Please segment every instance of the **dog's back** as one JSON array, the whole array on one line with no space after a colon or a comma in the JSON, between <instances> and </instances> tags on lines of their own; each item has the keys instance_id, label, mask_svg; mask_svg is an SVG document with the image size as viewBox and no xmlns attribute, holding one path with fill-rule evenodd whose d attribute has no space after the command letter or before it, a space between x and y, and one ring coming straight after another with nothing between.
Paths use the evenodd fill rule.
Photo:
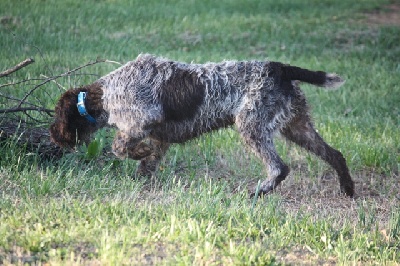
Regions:
<instances>
[{"instance_id":1,"label":"dog's back","mask_svg":"<svg viewBox=\"0 0 400 266\"><path fill-rule=\"evenodd\" d=\"M220 63L190 64L173 61L146 54L103 77L98 81L104 89L104 107L109 113L109 123L127 131L132 130L125 127L139 128L145 125L153 125L152 136L170 142L183 142L206 132L234 124L237 114L245 108L249 110L257 109L259 105L266 105L268 111L265 117L266 123L270 120L276 125L278 115L279 121L283 123L291 117L290 97L295 97L291 80L299 80L319 86L334 87L343 83L340 77L320 71L316 72L275 62L247 61L240 62L234 61L227 61Z\"/></svg>"}]
</instances>

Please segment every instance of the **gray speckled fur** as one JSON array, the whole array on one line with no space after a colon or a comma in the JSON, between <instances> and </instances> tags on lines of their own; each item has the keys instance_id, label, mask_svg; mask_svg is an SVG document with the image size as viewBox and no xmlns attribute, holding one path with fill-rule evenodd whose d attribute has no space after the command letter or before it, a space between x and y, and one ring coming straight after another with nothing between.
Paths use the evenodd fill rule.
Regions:
<instances>
[{"instance_id":1,"label":"gray speckled fur","mask_svg":"<svg viewBox=\"0 0 400 266\"><path fill-rule=\"evenodd\" d=\"M320 71L311 71L274 62L246 61L227 61L219 63L190 64L173 61L151 55L144 54L100 79L92 86L101 88L103 95L103 108L108 118L108 124L117 127L119 131L113 142L113 152L121 158L127 157L141 161L137 174L149 175L155 172L159 162L171 143L181 143L207 132L235 124L238 131L244 142L265 163L269 178L261 184L260 193L269 193L288 175L289 169L276 153L273 141L274 134L279 132L289 140L314 153L328 163L337 171L342 191L352 197L354 193L354 187L345 160L340 152L327 145L315 130L310 119L307 102L296 80L307 82L322 87L338 87L345 82L338 76Z\"/></svg>"},{"instance_id":2,"label":"gray speckled fur","mask_svg":"<svg viewBox=\"0 0 400 266\"><path fill-rule=\"evenodd\" d=\"M108 123L135 137L147 136L151 133L147 126L153 124L160 124L156 133L158 137L168 142L183 142L191 138L215 129L216 119L224 121L223 126L231 125L242 110L256 110L262 101L262 97L268 97L269 104L265 107L271 110L264 113L263 119L267 124L268 131L273 131L284 124L291 116L290 98L282 98L280 92L276 90L273 76L269 76L270 68L269 62L242 62L228 61L220 63L194 64L188 64L170 61L150 55L140 55L136 60L128 63L122 67L101 78L99 82L104 89L104 107L109 113ZM198 81L205 89L204 101L194 117L180 121L170 121L164 124L163 104L160 99L164 81L170 79L173 74L170 64L174 64L178 68L182 69L197 77ZM180 90L185 88L175 88Z\"/></svg>"}]
</instances>

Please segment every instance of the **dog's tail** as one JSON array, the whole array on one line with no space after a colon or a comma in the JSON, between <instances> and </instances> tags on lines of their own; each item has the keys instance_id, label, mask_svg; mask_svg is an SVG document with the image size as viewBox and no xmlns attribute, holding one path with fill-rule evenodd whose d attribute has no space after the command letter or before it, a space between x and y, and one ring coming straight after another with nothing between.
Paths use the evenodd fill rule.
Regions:
<instances>
[{"instance_id":1,"label":"dog's tail","mask_svg":"<svg viewBox=\"0 0 400 266\"><path fill-rule=\"evenodd\" d=\"M291 80L289 81L297 80L315 85L316 86L335 89L339 87L346 82L341 77L336 74L332 73L328 73L321 71L313 71L293 66L283 65L282 68L282 76L284 80Z\"/></svg>"}]
</instances>

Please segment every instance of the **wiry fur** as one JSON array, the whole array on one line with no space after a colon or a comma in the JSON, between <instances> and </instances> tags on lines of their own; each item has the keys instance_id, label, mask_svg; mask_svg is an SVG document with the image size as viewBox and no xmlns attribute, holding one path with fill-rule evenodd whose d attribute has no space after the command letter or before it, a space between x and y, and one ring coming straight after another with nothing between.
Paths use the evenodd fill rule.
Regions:
<instances>
[{"instance_id":1,"label":"wiry fur","mask_svg":"<svg viewBox=\"0 0 400 266\"><path fill-rule=\"evenodd\" d=\"M150 175L156 171L159 162L167 150L170 143L181 143L207 132L235 124L238 131L245 143L266 165L269 178L261 184L260 193L269 193L288 175L289 169L276 153L273 141L274 134L279 132L289 140L314 153L333 167L338 172L341 190L349 196L354 195L354 185L342 154L325 143L313 127L305 97L298 85L297 80L323 87L332 88L342 85L344 81L339 76L319 71L312 71L275 62L243 61L226 61L221 63L189 64L172 61L150 55L141 55L134 61L130 62L88 86L68 91L62 96L57 105L55 122L51 127L52 140L59 145L73 147L77 140L87 141L89 135L97 129L107 124L117 127L118 131L113 143L113 152L119 157L141 160L137 173L143 175ZM77 113L76 106L76 96L81 90L88 92L87 108L89 113L98 120L97 126L93 126Z\"/></svg>"}]
</instances>

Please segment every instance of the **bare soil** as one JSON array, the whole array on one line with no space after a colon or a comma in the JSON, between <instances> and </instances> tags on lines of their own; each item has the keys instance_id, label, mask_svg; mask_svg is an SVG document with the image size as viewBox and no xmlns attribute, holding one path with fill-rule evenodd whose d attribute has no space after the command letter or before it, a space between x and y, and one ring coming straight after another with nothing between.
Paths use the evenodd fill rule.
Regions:
<instances>
[{"instance_id":1,"label":"bare soil","mask_svg":"<svg viewBox=\"0 0 400 266\"><path fill-rule=\"evenodd\" d=\"M397 1L391 4L375 10L371 12L366 13L367 17L365 23L371 25L376 25L380 26L384 25L393 26L400 26L400 3Z\"/></svg>"}]
</instances>

